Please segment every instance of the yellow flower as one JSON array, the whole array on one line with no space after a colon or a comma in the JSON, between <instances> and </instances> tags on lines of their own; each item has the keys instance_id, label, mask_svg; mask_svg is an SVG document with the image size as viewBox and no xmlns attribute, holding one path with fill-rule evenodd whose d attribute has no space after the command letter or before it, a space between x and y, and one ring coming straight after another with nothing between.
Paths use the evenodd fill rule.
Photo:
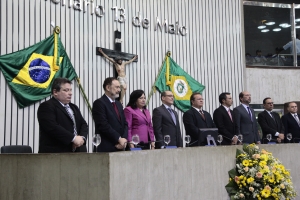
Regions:
<instances>
[{"instance_id":1,"label":"yellow flower","mask_svg":"<svg viewBox=\"0 0 300 200\"><path fill-rule=\"evenodd\" d=\"M267 198L269 197L271 193L270 190L264 189L261 191L261 196Z\"/></svg>"},{"instance_id":2,"label":"yellow flower","mask_svg":"<svg viewBox=\"0 0 300 200\"><path fill-rule=\"evenodd\" d=\"M259 200L261 200L261 198L259 194L256 196L258 199Z\"/></svg>"},{"instance_id":3,"label":"yellow flower","mask_svg":"<svg viewBox=\"0 0 300 200\"><path fill-rule=\"evenodd\" d=\"M250 184L254 181L254 178L253 177L249 177L247 180L247 183Z\"/></svg>"},{"instance_id":4,"label":"yellow flower","mask_svg":"<svg viewBox=\"0 0 300 200\"><path fill-rule=\"evenodd\" d=\"M267 164L265 161L260 161L259 164L262 168Z\"/></svg>"},{"instance_id":5,"label":"yellow flower","mask_svg":"<svg viewBox=\"0 0 300 200\"><path fill-rule=\"evenodd\" d=\"M249 160L243 160L242 164L246 167L249 166Z\"/></svg>"},{"instance_id":6,"label":"yellow flower","mask_svg":"<svg viewBox=\"0 0 300 200\"><path fill-rule=\"evenodd\" d=\"M276 187L273 189L274 194L275 193L279 193L281 191L280 188Z\"/></svg>"},{"instance_id":7,"label":"yellow flower","mask_svg":"<svg viewBox=\"0 0 300 200\"><path fill-rule=\"evenodd\" d=\"M276 199L278 198L278 195L275 193L270 194Z\"/></svg>"},{"instance_id":8,"label":"yellow flower","mask_svg":"<svg viewBox=\"0 0 300 200\"><path fill-rule=\"evenodd\" d=\"M270 176L272 177L269 177L268 181L271 183L274 183L275 179L274 175Z\"/></svg>"},{"instance_id":9,"label":"yellow flower","mask_svg":"<svg viewBox=\"0 0 300 200\"><path fill-rule=\"evenodd\" d=\"M283 189L285 189L285 185L284 184L280 184L280 188Z\"/></svg>"},{"instance_id":10,"label":"yellow flower","mask_svg":"<svg viewBox=\"0 0 300 200\"><path fill-rule=\"evenodd\" d=\"M283 165L278 165L278 168L282 170L282 171L286 169L285 168Z\"/></svg>"},{"instance_id":11,"label":"yellow flower","mask_svg":"<svg viewBox=\"0 0 300 200\"><path fill-rule=\"evenodd\" d=\"M268 155L266 154L264 154L260 156L260 159L266 161L268 160Z\"/></svg>"},{"instance_id":12,"label":"yellow flower","mask_svg":"<svg viewBox=\"0 0 300 200\"><path fill-rule=\"evenodd\" d=\"M284 170L283 173L288 176L290 176L290 172L286 170Z\"/></svg>"},{"instance_id":13,"label":"yellow flower","mask_svg":"<svg viewBox=\"0 0 300 200\"><path fill-rule=\"evenodd\" d=\"M241 157L245 157L247 155L245 154L241 154L237 156L237 158Z\"/></svg>"}]
</instances>

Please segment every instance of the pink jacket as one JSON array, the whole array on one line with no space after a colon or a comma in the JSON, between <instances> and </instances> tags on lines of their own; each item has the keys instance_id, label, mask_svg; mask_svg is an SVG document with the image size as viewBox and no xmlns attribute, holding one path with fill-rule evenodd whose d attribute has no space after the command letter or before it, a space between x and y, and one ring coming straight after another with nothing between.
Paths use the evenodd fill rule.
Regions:
<instances>
[{"instance_id":1,"label":"pink jacket","mask_svg":"<svg viewBox=\"0 0 300 200\"><path fill-rule=\"evenodd\" d=\"M149 136L151 141L154 141L154 134L150 113L147 109L144 109L144 114L139 108L133 109L129 106L124 109L125 118L128 123L128 141L132 141L132 136L136 134L139 135L140 141L141 142L142 141L146 143L150 140L148 140L148 134Z\"/></svg>"}]
</instances>

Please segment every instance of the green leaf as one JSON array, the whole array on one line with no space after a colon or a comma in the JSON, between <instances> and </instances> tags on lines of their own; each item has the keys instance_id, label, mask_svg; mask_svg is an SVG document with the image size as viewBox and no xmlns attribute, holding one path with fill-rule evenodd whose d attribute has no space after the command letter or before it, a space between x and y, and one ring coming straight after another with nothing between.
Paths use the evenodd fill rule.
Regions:
<instances>
[{"instance_id":1,"label":"green leaf","mask_svg":"<svg viewBox=\"0 0 300 200\"><path fill-rule=\"evenodd\" d=\"M225 187L225 188L227 192L227 193L231 194L235 194L238 192L238 188L239 189L237 184L233 181L233 180L229 182Z\"/></svg>"},{"instance_id":2,"label":"green leaf","mask_svg":"<svg viewBox=\"0 0 300 200\"><path fill-rule=\"evenodd\" d=\"M240 155L244 153L245 152L239 149L236 149L236 158Z\"/></svg>"},{"instance_id":3,"label":"green leaf","mask_svg":"<svg viewBox=\"0 0 300 200\"><path fill-rule=\"evenodd\" d=\"M235 168L234 168L229 171L228 172L230 178L234 179L236 175L237 177L238 174Z\"/></svg>"}]
</instances>

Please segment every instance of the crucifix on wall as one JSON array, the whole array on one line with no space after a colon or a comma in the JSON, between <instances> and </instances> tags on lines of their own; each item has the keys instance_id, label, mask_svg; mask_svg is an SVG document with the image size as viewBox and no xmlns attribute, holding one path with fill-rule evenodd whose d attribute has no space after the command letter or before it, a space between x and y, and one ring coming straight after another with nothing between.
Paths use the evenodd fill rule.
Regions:
<instances>
[{"instance_id":1,"label":"crucifix on wall","mask_svg":"<svg viewBox=\"0 0 300 200\"><path fill-rule=\"evenodd\" d=\"M115 77L119 80L121 88L120 102L123 103L123 99L126 92L127 86L126 74L125 65L126 65L132 62L137 62L138 60L138 56L137 55L121 52L121 32L117 31L115 31L115 50L105 49L106 48L97 47L96 51L96 55L100 55L106 58L111 62L112 62L115 68Z\"/></svg>"}]
</instances>

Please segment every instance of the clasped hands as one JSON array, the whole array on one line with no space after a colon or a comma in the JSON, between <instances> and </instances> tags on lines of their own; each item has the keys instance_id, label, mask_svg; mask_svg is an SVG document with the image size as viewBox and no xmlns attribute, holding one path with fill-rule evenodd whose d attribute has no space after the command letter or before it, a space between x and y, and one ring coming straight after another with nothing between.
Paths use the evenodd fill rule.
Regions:
<instances>
[{"instance_id":1,"label":"clasped hands","mask_svg":"<svg viewBox=\"0 0 300 200\"><path fill-rule=\"evenodd\" d=\"M75 149L83 145L85 141L84 140L82 136L77 135L77 137L76 135L73 141L73 149Z\"/></svg>"},{"instance_id":2,"label":"clasped hands","mask_svg":"<svg viewBox=\"0 0 300 200\"><path fill-rule=\"evenodd\" d=\"M127 139L123 138L119 138L118 142L119 143L115 145L116 148L120 150L122 150L126 148L127 143Z\"/></svg>"},{"instance_id":3,"label":"clasped hands","mask_svg":"<svg viewBox=\"0 0 300 200\"><path fill-rule=\"evenodd\" d=\"M282 140L284 140L284 134L283 133L279 133L278 137L277 138L277 142L280 143L281 143Z\"/></svg>"}]
</instances>

